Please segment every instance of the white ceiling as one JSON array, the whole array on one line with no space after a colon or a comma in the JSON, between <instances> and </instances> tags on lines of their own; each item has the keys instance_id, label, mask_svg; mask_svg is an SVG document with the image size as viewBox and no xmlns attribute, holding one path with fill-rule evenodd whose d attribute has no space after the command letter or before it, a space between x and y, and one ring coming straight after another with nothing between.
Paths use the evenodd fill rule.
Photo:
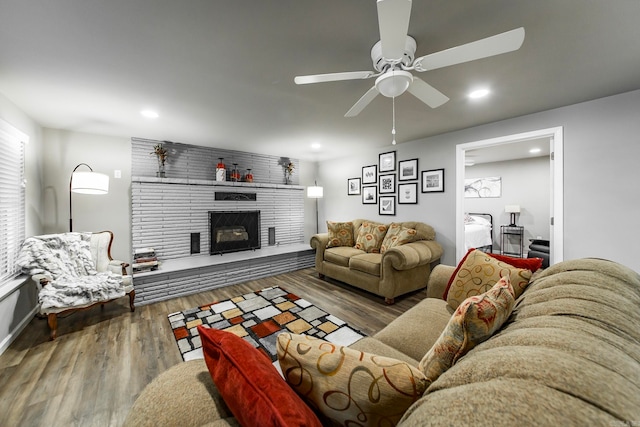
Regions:
<instances>
[{"instance_id":1,"label":"white ceiling","mask_svg":"<svg viewBox=\"0 0 640 427\"><path fill-rule=\"evenodd\" d=\"M391 139L391 99L378 97L356 118L343 118L346 111L374 84L372 80L345 81L302 86L294 85L293 78L298 75L372 69L370 49L378 39L376 3L372 0L266 0L256 1L188 0L0 0L0 92L44 127L126 137L141 137L308 159L323 159L388 146ZM624 92L640 88L640 1L636 0L414 0L408 33L417 40L417 57L523 26L527 34L522 48L515 52L419 74L421 78L451 98L450 102L432 110L407 93L396 99L396 126L398 143ZM466 98L466 92L480 84L491 88L493 96L474 103ZM161 117L152 121L138 114L144 108L156 109ZM314 142L322 146L317 150L310 147Z\"/></svg>"}]
</instances>

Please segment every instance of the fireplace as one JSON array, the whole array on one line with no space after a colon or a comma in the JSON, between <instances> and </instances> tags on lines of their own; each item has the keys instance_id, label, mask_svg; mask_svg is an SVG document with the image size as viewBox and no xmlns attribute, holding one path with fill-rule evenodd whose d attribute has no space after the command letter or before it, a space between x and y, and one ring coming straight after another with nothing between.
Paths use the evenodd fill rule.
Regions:
<instances>
[{"instance_id":1,"label":"fireplace","mask_svg":"<svg viewBox=\"0 0 640 427\"><path fill-rule=\"evenodd\" d=\"M210 254L220 254L238 251L260 249L260 211L209 211L209 222Z\"/></svg>"}]
</instances>

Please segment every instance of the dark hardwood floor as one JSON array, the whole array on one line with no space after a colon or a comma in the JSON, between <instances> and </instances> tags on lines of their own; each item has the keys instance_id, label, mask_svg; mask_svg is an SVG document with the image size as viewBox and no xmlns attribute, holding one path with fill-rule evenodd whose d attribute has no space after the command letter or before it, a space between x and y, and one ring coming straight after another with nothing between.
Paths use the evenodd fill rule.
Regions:
<instances>
[{"instance_id":1,"label":"dark hardwood floor","mask_svg":"<svg viewBox=\"0 0 640 427\"><path fill-rule=\"evenodd\" d=\"M120 426L136 398L145 386L163 371L182 361L167 319L167 314L272 286L280 286L337 316L368 335L374 334L425 296L425 292L421 291L396 299L396 304L388 307L382 298L334 281L318 279L314 269L310 268L139 307L132 314L129 310L127 296L104 306L76 313L58 321L58 339L49 342L49 333L46 319L34 318L22 333L0 357L0 426Z\"/></svg>"}]
</instances>

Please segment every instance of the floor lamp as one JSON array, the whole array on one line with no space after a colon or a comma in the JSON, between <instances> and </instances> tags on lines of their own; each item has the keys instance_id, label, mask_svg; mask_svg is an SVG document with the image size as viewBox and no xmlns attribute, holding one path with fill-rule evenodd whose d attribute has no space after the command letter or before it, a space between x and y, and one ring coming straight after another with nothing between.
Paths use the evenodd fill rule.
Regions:
<instances>
[{"instance_id":1,"label":"floor lamp","mask_svg":"<svg viewBox=\"0 0 640 427\"><path fill-rule=\"evenodd\" d=\"M314 186L307 187L307 197L315 199L316 211L316 234L319 233L319 226L318 203L318 199L323 198L323 187L317 186L317 182L314 181Z\"/></svg>"},{"instance_id":2,"label":"floor lamp","mask_svg":"<svg viewBox=\"0 0 640 427\"><path fill-rule=\"evenodd\" d=\"M73 231L72 218L72 192L86 194L95 194L93 195L107 194L109 187L109 176L105 174L94 172L90 166L84 163L80 163L73 170L70 178L69 187L69 231ZM77 169L81 166L86 166L90 170L77 172Z\"/></svg>"}]
</instances>

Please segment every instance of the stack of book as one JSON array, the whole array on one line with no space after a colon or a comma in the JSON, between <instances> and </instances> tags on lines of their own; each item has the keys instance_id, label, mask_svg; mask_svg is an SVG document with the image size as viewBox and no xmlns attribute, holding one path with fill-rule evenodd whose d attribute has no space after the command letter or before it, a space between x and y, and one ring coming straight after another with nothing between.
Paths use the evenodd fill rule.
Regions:
<instances>
[{"instance_id":1,"label":"stack of book","mask_svg":"<svg viewBox=\"0 0 640 427\"><path fill-rule=\"evenodd\" d=\"M155 252L155 248L142 248L134 250L134 258L132 268L134 273L137 272L146 272L150 271L157 270L159 266L158 259Z\"/></svg>"}]
</instances>

